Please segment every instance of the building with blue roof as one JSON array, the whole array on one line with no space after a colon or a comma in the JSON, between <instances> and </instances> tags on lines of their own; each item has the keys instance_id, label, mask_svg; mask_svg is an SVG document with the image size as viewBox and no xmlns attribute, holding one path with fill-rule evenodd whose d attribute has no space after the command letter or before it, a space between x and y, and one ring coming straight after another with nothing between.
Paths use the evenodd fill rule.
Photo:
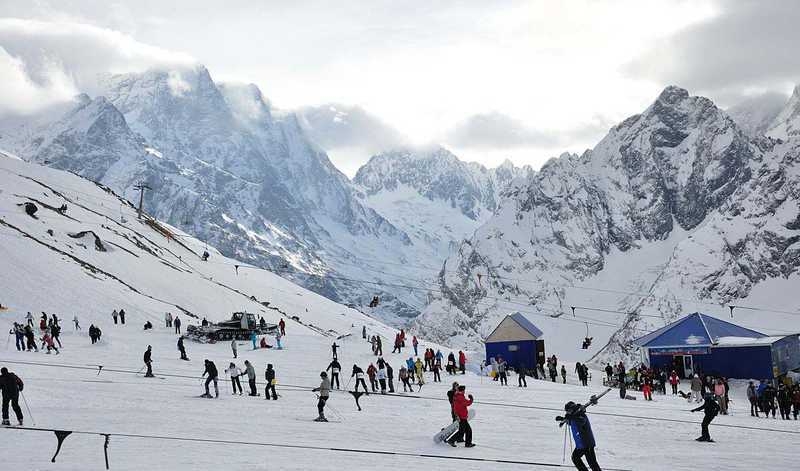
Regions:
<instances>
[{"instance_id":1,"label":"building with blue roof","mask_svg":"<svg viewBox=\"0 0 800 471\"><path fill-rule=\"evenodd\" d=\"M642 349L644 362L651 367L669 371L674 369L681 377L687 378L697 373L734 378L774 379L800 367L800 338L797 334L780 336L768 336L760 332L739 326L702 313L693 313L633 341Z\"/></svg>"},{"instance_id":2,"label":"building with blue roof","mask_svg":"<svg viewBox=\"0 0 800 471\"><path fill-rule=\"evenodd\" d=\"M505 317L485 340L486 358L487 364L491 363L492 358L496 359L501 357L507 362L508 366L517 370L521 368L534 369L537 364L545 362L545 354L543 332L539 329L522 314L517 312Z\"/></svg>"}]
</instances>

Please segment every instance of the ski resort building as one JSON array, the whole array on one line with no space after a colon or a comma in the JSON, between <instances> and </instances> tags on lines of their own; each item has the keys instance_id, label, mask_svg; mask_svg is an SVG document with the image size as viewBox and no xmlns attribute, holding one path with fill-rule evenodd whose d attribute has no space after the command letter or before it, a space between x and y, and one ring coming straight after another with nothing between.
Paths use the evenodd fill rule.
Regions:
<instances>
[{"instance_id":1,"label":"ski resort building","mask_svg":"<svg viewBox=\"0 0 800 471\"><path fill-rule=\"evenodd\" d=\"M770 336L700 313L693 313L634 341L642 350L643 361L651 367L676 371L683 378L691 377L695 373L700 373L740 379L771 379L776 378L800 367L800 337L796 334L785 336Z\"/></svg>"},{"instance_id":2,"label":"ski resort building","mask_svg":"<svg viewBox=\"0 0 800 471\"><path fill-rule=\"evenodd\" d=\"M486 360L488 365L492 358L502 357L507 362L508 366L515 369L520 368L533 369L539 363L543 363L545 359L543 332L532 323L522 314L518 312L506 316L490 334L485 340Z\"/></svg>"}]
</instances>

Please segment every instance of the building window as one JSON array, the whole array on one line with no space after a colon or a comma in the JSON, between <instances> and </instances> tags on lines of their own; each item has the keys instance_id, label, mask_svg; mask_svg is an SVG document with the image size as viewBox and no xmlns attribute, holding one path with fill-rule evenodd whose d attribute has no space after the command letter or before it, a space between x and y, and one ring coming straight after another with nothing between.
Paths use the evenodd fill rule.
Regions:
<instances>
[{"instance_id":1,"label":"building window","mask_svg":"<svg viewBox=\"0 0 800 471\"><path fill-rule=\"evenodd\" d=\"M508 351L513 352L518 351L518 345L514 344L515 345L509 345L508 347Z\"/></svg>"}]
</instances>

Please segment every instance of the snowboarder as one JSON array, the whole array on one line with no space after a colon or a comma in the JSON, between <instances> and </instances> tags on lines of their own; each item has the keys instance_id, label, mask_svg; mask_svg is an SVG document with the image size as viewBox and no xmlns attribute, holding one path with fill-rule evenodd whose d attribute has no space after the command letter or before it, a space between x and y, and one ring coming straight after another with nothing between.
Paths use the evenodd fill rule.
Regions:
<instances>
[{"instance_id":1,"label":"snowboarder","mask_svg":"<svg viewBox=\"0 0 800 471\"><path fill-rule=\"evenodd\" d=\"M175 333L177 334L181 334L181 321L177 315L176 315L173 322L175 329Z\"/></svg>"},{"instance_id":2,"label":"snowboarder","mask_svg":"<svg viewBox=\"0 0 800 471\"><path fill-rule=\"evenodd\" d=\"M120 322L123 326L125 323L125 317L126 313L125 313L124 309L120 309L119 314Z\"/></svg>"},{"instance_id":3,"label":"snowboarder","mask_svg":"<svg viewBox=\"0 0 800 471\"><path fill-rule=\"evenodd\" d=\"M270 400L270 392L273 400L277 400L278 398L275 387L276 382L276 374L272 364L267 364L267 367L265 371L265 378L266 382L265 393L266 400Z\"/></svg>"},{"instance_id":4,"label":"snowboarder","mask_svg":"<svg viewBox=\"0 0 800 471\"><path fill-rule=\"evenodd\" d=\"M185 346L184 345L183 336L180 336L177 345L177 347L180 353L180 359L185 361L189 360L186 354Z\"/></svg>"},{"instance_id":5,"label":"snowboarder","mask_svg":"<svg viewBox=\"0 0 800 471\"><path fill-rule=\"evenodd\" d=\"M236 359L238 358L238 345L235 338L231 340L231 347L233 355L233 358Z\"/></svg>"},{"instance_id":6,"label":"snowboarder","mask_svg":"<svg viewBox=\"0 0 800 471\"><path fill-rule=\"evenodd\" d=\"M364 372L361 368L354 364L352 371L351 378L355 377L356 380L355 385L355 390L357 393L359 384L363 385L364 392L368 392L367 386L364 379Z\"/></svg>"},{"instance_id":7,"label":"snowboarder","mask_svg":"<svg viewBox=\"0 0 800 471\"><path fill-rule=\"evenodd\" d=\"M572 455L572 460L577 469L581 471L589 471L583 461L584 455L588 464L592 471L601 471L596 459L595 450L596 444L588 417L586 415L586 408L582 405L571 401L565 404L565 417L555 417L558 422L566 422L570 428L575 445ZM597 402L593 395L592 405Z\"/></svg>"},{"instance_id":8,"label":"snowboarder","mask_svg":"<svg viewBox=\"0 0 800 471\"><path fill-rule=\"evenodd\" d=\"M117 310L113 310L112 313L112 317L115 325L118 324L118 314Z\"/></svg>"},{"instance_id":9,"label":"snowboarder","mask_svg":"<svg viewBox=\"0 0 800 471\"><path fill-rule=\"evenodd\" d=\"M713 394L709 393L705 395L704 403L700 406L690 411L693 412L697 412L702 410L704 413L704 417L701 426L701 436L696 439L697 441L706 442L711 442L715 441L710 436L708 427L712 420L716 417L720 410L720 406L715 400Z\"/></svg>"},{"instance_id":10,"label":"snowboarder","mask_svg":"<svg viewBox=\"0 0 800 471\"><path fill-rule=\"evenodd\" d=\"M77 315L75 315L73 319L74 326L74 330L81 330L80 323L79 325L79 320Z\"/></svg>"},{"instance_id":11,"label":"snowboarder","mask_svg":"<svg viewBox=\"0 0 800 471\"><path fill-rule=\"evenodd\" d=\"M281 318L278 325L279 325L280 334L281 336L285 336L285 326L286 324L283 318Z\"/></svg>"},{"instance_id":12,"label":"snowboarder","mask_svg":"<svg viewBox=\"0 0 800 471\"><path fill-rule=\"evenodd\" d=\"M256 396L258 395L256 387L256 374L254 368L249 360L245 360L246 372L248 379L250 390L249 396Z\"/></svg>"},{"instance_id":13,"label":"snowboarder","mask_svg":"<svg viewBox=\"0 0 800 471\"><path fill-rule=\"evenodd\" d=\"M204 359L205 369L201 377L205 377L208 373L208 377L205 382L205 394L200 397L212 398L209 391L209 384L213 381L214 385L215 393L217 399L219 396L218 383L218 371L215 365L211 360Z\"/></svg>"},{"instance_id":14,"label":"snowboarder","mask_svg":"<svg viewBox=\"0 0 800 471\"><path fill-rule=\"evenodd\" d=\"M328 422L324 415L324 408L329 397L330 391L330 383L327 377L327 373L323 371L320 373L321 381L320 386L311 390L314 392L319 392L319 400L317 405L318 409L319 416L314 421L321 422ZM363 377L362 380L363 383Z\"/></svg>"},{"instance_id":15,"label":"snowboarder","mask_svg":"<svg viewBox=\"0 0 800 471\"><path fill-rule=\"evenodd\" d=\"M145 377L154 377L152 370L152 348L149 344L146 351L144 354L143 359L146 366L147 370Z\"/></svg>"},{"instance_id":16,"label":"snowboarder","mask_svg":"<svg viewBox=\"0 0 800 471\"><path fill-rule=\"evenodd\" d=\"M231 379L232 387L232 393L234 396L237 392L237 386L239 395L243 394L241 383L239 378L242 374L242 371L235 365L232 361L229 366L224 372L229 375Z\"/></svg>"},{"instance_id":17,"label":"snowboarder","mask_svg":"<svg viewBox=\"0 0 800 471\"><path fill-rule=\"evenodd\" d=\"M331 371L331 376L330 383L331 381L331 386L337 388L335 389L340 389L339 374L341 369L341 365L335 357L331 362L326 369L326 371Z\"/></svg>"},{"instance_id":18,"label":"snowboarder","mask_svg":"<svg viewBox=\"0 0 800 471\"><path fill-rule=\"evenodd\" d=\"M19 426L23 426L23 415L18 402L20 394L24 387L23 381L16 375L12 372L9 372L5 366L0 369L0 392L2 392L2 425L6 426L10 426L9 415L9 406L10 404L16 416Z\"/></svg>"},{"instance_id":19,"label":"snowboarder","mask_svg":"<svg viewBox=\"0 0 800 471\"><path fill-rule=\"evenodd\" d=\"M465 386L459 384L457 391L454 395L453 400L453 410L459 421L459 425L458 432L447 441L452 447L456 447L456 442L463 438L467 449L475 446L472 440L472 430L468 420L468 407L473 404L473 396L470 394L465 398Z\"/></svg>"}]
</instances>

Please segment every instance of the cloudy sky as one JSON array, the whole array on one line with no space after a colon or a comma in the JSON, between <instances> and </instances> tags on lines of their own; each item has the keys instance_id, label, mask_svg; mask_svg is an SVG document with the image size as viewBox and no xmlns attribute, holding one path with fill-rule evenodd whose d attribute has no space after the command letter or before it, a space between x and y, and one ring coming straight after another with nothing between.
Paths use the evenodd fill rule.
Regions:
<instances>
[{"instance_id":1,"label":"cloudy sky","mask_svg":"<svg viewBox=\"0 0 800 471\"><path fill-rule=\"evenodd\" d=\"M800 6L794 2L702 0L682 1L483 1L296 0L292 1L189 0L83 1L10 0L0 3L0 113L28 113L81 91L92 92L97 73L138 71L153 66L198 62L207 66L215 80L254 82L277 108L292 109L328 103L359 107L358 129L348 134L354 142L337 141L342 151L331 150L332 159L350 174L366 156L358 150L361 125L367 133L406 138L415 144L442 142L463 158L492 166L505 159L536 166L564 151L579 152L594 145L611 125L645 108L665 85L675 84L710 97L724 107L766 91L788 93L800 79L800 56L795 52L800 39ZM374 117L391 131L363 123ZM373 151L377 137L364 137Z\"/></svg>"}]
</instances>

